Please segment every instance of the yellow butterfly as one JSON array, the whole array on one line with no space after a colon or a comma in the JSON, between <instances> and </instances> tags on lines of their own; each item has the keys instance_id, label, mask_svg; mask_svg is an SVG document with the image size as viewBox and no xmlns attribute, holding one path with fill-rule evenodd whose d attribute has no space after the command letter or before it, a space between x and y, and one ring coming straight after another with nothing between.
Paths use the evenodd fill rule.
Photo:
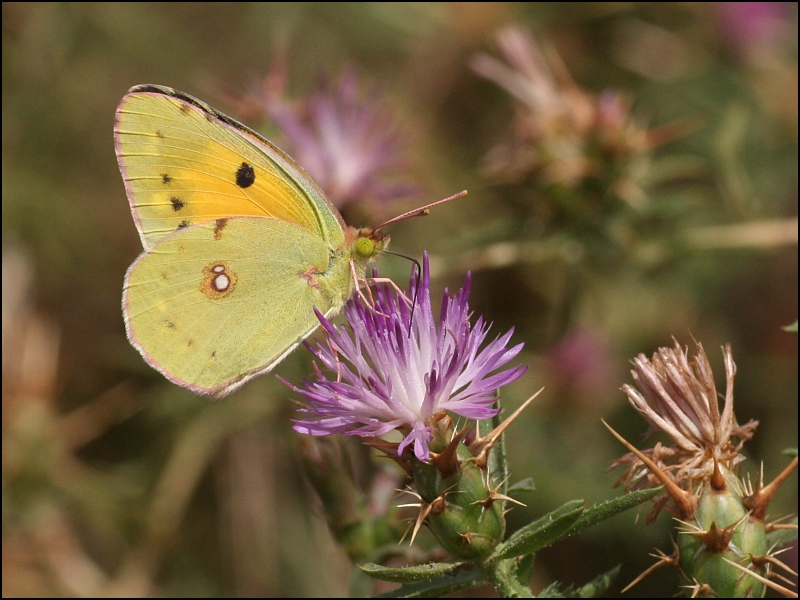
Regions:
<instances>
[{"instance_id":1,"label":"yellow butterfly","mask_svg":"<svg viewBox=\"0 0 800 600\"><path fill-rule=\"evenodd\" d=\"M313 308L328 316L336 315L365 278L368 267L386 248L390 238L379 229L402 218L426 214L428 206L405 214L371 230L347 227L339 213L308 174L280 149L254 131L187 94L154 84L132 87L117 109L114 129L116 152L135 223L145 250L126 272L122 300L127 336L148 363L173 382L199 393L221 398L254 377L272 369L319 326Z\"/></svg>"}]
</instances>

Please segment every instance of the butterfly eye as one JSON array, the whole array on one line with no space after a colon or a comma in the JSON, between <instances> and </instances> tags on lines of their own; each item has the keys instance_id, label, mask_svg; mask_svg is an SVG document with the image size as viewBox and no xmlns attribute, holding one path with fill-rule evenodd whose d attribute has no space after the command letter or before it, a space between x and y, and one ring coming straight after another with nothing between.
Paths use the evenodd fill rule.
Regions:
<instances>
[{"instance_id":1,"label":"butterfly eye","mask_svg":"<svg viewBox=\"0 0 800 600\"><path fill-rule=\"evenodd\" d=\"M360 237L355 243L355 252L358 257L365 259L371 258L374 254L376 249L376 244L374 240L366 237Z\"/></svg>"}]
</instances>

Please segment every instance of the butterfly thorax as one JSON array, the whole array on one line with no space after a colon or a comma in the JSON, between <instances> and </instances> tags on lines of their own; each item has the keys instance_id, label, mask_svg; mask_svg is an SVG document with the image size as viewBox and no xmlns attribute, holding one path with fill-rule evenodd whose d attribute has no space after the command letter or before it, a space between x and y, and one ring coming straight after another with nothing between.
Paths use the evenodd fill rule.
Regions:
<instances>
[{"instance_id":1,"label":"butterfly thorax","mask_svg":"<svg viewBox=\"0 0 800 600\"><path fill-rule=\"evenodd\" d=\"M369 228L357 229L349 226L344 233L346 241L342 248L333 252L328 268L323 272L313 269L301 275L323 300L318 306L330 306L329 314L336 314L366 278L370 266L388 246L389 236Z\"/></svg>"}]
</instances>

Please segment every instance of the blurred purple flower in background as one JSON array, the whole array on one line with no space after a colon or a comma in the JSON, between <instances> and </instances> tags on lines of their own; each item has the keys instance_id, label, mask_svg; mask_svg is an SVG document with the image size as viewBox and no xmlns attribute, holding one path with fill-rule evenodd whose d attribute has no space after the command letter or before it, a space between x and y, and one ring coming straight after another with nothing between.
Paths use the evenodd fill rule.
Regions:
<instances>
[{"instance_id":1,"label":"blurred purple flower in background","mask_svg":"<svg viewBox=\"0 0 800 600\"><path fill-rule=\"evenodd\" d=\"M307 399L306 417L295 422L294 429L313 436L341 433L366 437L379 436L398 428L405 437L397 448L399 456L411 444L418 460L428 461L433 425L447 410L468 419L489 419L500 411L494 407L496 390L520 377L526 370L526 366L518 366L493 374L521 351L523 344L507 348L513 329L492 341L480 351L490 326L481 317L470 326L468 299L470 284L469 274L463 289L451 297L445 290L438 327L431 308L429 267L427 253L424 258L421 282L415 271L409 282L410 295L417 294L413 317L409 300L384 285L374 287L375 305L367 306L357 295L349 301L344 311L349 327L337 327L318 314L326 335L324 343L307 346L334 377L329 380L317 366L316 378L296 386L283 381Z\"/></svg>"},{"instance_id":2,"label":"blurred purple flower in background","mask_svg":"<svg viewBox=\"0 0 800 600\"><path fill-rule=\"evenodd\" d=\"M780 2L721 2L711 4L716 12L720 28L722 32L732 46L739 50L748 50L755 47L774 45L779 39L789 35L788 26L786 22L790 8L790 3Z\"/></svg>"},{"instance_id":3,"label":"blurred purple flower in background","mask_svg":"<svg viewBox=\"0 0 800 600\"><path fill-rule=\"evenodd\" d=\"M599 409L604 405L603 395L606 390L613 390L614 373L613 364L614 357L608 344L598 332L582 327L574 327L548 351L549 371L553 385L557 391L569 394L576 402Z\"/></svg>"},{"instance_id":4,"label":"blurred purple flower in background","mask_svg":"<svg viewBox=\"0 0 800 600\"><path fill-rule=\"evenodd\" d=\"M355 68L347 68L335 83L329 76L320 75L316 88L304 98L290 99L286 92L287 84L286 61L278 59L255 93L235 101L242 111L253 117L269 117L282 133L281 147L312 176L335 206L340 207L350 204L363 204L368 209L374 209L374 203L408 197L420 193L420 186L401 177L410 165L406 150L408 139L398 128L397 120L376 86L363 93Z\"/></svg>"}]
</instances>

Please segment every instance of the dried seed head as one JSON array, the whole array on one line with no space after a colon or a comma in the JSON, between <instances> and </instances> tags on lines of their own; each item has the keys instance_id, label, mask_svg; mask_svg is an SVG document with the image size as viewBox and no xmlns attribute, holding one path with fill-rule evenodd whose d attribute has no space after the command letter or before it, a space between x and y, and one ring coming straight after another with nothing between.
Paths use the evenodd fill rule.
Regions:
<instances>
[{"instance_id":1,"label":"dried seed head","mask_svg":"<svg viewBox=\"0 0 800 600\"><path fill-rule=\"evenodd\" d=\"M649 359L641 353L633 362L632 375L639 389L629 385L622 386L631 403L651 424L651 431L660 429L672 438L674 444L670 446L659 444L643 452L665 471L670 473L676 483L691 488L696 483L708 481L720 467L731 469L745 458L740 452L744 442L751 438L759 422L751 421L742 426L737 424L733 407L733 383L736 369L729 344L723 348L727 384L724 403L721 412L711 367L701 344L696 342L697 352L690 360L687 348L682 348L676 340L674 348L661 348ZM623 479L630 488L640 488L658 484L639 459L630 454L617 460L614 465L628 464L629 468Z\"/></svg>"}]
</instances>

